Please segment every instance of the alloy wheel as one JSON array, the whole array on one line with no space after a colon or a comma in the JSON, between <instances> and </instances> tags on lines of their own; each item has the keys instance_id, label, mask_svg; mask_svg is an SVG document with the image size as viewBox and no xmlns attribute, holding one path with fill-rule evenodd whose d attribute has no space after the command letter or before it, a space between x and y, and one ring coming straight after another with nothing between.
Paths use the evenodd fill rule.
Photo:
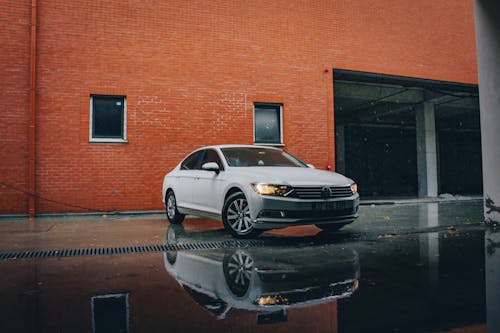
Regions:
<instances>
[{"instance_id":1,"label":"alloy wheel","mask_svg":"<svg viewBox=\"0 0 500 333\"><path fill-rule=\"evenodd\" d=\"M250 285L250 283L254 262L250 255L241 250L237 250L237 251L230 255L225 258L225 272L227 281L229 286L231 290L236 296L241 297L246 293Z\"/></svg>"},{"instance_id":2,"label":"alloy wheel","mask_svg":"<svg viewBox=\"0 0 500 333\"><path fill-rule=\"evenodd\" d=\"M244 198L237 198L231 202L227 210L227 221L230 226L233 230L239 234L244 234L250 232L253 228L250 216L250 211L247 200Z\"/></svg>"},{"instance_id":3,"label":"alloy wheel","mask_svg":"<svg viewBox=\"0 0 500 333\"><path fill-rule=\"evenodd\" d=\"M173 220L175 218L176 212L176 203L175 196L172 194L171 193L168 197L167 202L167 214L169 218L169 219Z\"/></svg>"}]
</instances>

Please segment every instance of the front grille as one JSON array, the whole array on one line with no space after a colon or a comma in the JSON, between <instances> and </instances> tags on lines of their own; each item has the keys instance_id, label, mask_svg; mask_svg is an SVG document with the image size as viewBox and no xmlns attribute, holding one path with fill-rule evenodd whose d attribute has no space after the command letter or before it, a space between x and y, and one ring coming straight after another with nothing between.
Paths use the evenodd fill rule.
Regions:
<instances>
[{"instance_id":1,"label":"front grille","mask_svg":"<svg viewBox=\"0 0 500 333\"><path fill-rule=\"evenodd\" d=\"M303 199L319 199L338 198L349 197L353 194L351 191L350 186L345 186L341 187L335 186L315 186L313 187L294 187L294 192L289 196L291 196ZM328 191L325 191L327 187L329 190L329 194L330 195L325 195L325 192L328 194Z\"/></svg>"},{"instance_id":2,"label":"front grille","mask_svg":"<svg viewBox=\"0 0 500 333\"><path fill-rule=\"evenodd\" d=\"M355 280L344 281L335 283L331 283L327 285L321 285L289 291L282 292L274 294L263 294L260 299L268 297L273 300L272 304L260 304L258 299L254 301L255 305L265 306L274 305L289 305L298 304L310 301L331 298L342 298L351 295L354 289Z\"/></svg>"},{"instance_id":3,"label":"front grille","mask_svg":"<svg viewBox=\"0 0 500 333\"><path fill-rule=\"evenodd\" d=\"M356 213L356 208L345 208L347 209L327 210L319 210L297 211L285 211L284 214L286 218L305 219L309 219L313 218L320 219L325 219L352 215Z\"/></svg>"}]
</instances>

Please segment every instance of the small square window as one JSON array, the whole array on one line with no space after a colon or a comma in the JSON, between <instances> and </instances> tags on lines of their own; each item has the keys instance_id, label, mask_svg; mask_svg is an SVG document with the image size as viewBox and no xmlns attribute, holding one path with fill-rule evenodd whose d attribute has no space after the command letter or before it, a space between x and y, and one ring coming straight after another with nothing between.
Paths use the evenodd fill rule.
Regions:
<instances>
[{"instance_id":1,"label":"small square window","mask_svg":"<svg viewBox=\"0 0 500 333\"><path fill-rule=\"evenodd\" d=\"M255 103L254 108L254 142L260 144L275 144L282 145L282 104L273 104Z\"/></svg>"},{"instance_id":2,"label":"small square window","mask_svg":"<svg viewBox=\"0 0 500 333\"><path fill-rule=\"evenodd\" d=\"M122 294L110 294L94 296L91 299L92 323L93 331L94 333L117 332L122 332L124 333L129 332L129 314L128 293Z\"/></svg>"},{"instance_id":3,"label":"small square window","mask_svg":"<svg viewBox=\"0 0 500 333\"><path fill-rule=\"evenodd\" d=\"M122 96L91 95L90 106L90 142L126 142L126 98Z\"/></svg>"}]
</instances>

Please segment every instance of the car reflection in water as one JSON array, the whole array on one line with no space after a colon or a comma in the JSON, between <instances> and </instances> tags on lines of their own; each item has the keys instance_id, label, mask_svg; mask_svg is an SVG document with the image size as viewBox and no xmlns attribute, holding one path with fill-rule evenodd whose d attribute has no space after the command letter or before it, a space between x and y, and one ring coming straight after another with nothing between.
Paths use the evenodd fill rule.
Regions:
<instances>
[{"instance_id":1,"label":"car reflection in water","mask_svg":"<svg viewBox=\"0 0 500 333\"><path fill-rule=\"evenodd\" d=\"M266 323L286 320L286 309L311 306L351 296L357 290L360 269L357 251L335 244L308 246L296 245L259 246L238 248L225 248L206 250L193 250L171 251L164 254L165 267L169 274L173 276L194 300L218 319L223 319L230 315L232 309L240 309L258 312L257 323ZM177 245L185 243L199 243L220 240L220 233L211 231L197 232L186 232L182 225L169 225L166 240L168 244Z\"/></svg>"}]
</instances>

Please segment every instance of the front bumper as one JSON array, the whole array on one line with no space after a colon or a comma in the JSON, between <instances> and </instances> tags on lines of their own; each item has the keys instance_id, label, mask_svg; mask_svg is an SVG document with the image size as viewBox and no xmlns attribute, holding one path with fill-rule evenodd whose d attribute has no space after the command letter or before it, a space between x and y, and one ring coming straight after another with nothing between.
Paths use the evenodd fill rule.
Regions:
<instances>
[{"instance_id":1,"label":"front bumper","mask_svg":"<svg viewBox=\"0 0 500 333\"><path fill-rule=\"evenodd\" d=\"M349 197L321 200L311 200L294 198L267 196L259 196L253 199L255 204L253 208L256 218L253 219L254 227L260 229L266 229L283 228L296 225L319 224L333 223L334 224L347 224L352 222L358 217L359 199L359 195L357 193Z\"/></svg>"}]
</instances>

